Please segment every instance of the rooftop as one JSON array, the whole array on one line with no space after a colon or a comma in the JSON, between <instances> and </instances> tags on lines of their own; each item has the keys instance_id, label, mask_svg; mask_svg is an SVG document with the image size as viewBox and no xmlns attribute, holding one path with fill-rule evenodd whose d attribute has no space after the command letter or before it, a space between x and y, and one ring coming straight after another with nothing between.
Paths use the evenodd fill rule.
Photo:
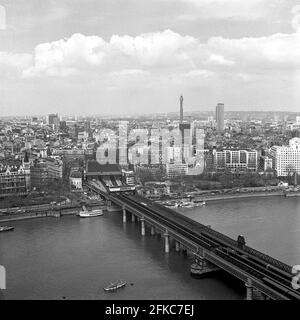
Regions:
<instances>
[{"instance_id":1,"label":"rooftop","mask_svg":"<svg viewBox=\"0 0 300 320\"><path fill-rule=\"evenodd\" d=\"M88 175L92 175L96 174L101 175L113 175L115 174L120 175L121 173L121 169L119 165L117 164L100 164L98 161L94 160L88 160L87 164L87 168L86 173Z\"/></svg>"}]
</instances>

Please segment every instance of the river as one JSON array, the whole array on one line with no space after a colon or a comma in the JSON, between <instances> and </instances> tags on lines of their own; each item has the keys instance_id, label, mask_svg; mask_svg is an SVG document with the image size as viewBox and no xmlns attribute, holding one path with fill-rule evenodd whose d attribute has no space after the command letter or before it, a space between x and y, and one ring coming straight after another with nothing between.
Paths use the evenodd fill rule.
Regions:
<instances>
[{"instance_id":1,"label":"river","mask_svg":"<svg viewBox=\"0 0 300 320\"><path fill-rule=\"evenodd\" d=\"M121 213L113 212L97 218L81 219L73 216L58 218L42 218L8 223L16 228L14 232L0 233L0 264L5 266L7 275L7 289L0 291L0 299L153 299L245 299L245 290L243 286L222 275L200 280L193 279L189 274L190 258L172 251L168 254L164 253L162 239L150 236L148 229L146 238L141 236L138 224L133 224L129 221L123 226ZM255 199L215 202L209 202L207 206L190 209L180 209L184 214L202 223L211 225L215 229L235 238L242 233L246 238L247 244L292 265L300 263L300 198L279 198ZM104 293L103 288L108 282L123 279L129 283L125 288L113 293Z\"/></svg>"}]
</instances>

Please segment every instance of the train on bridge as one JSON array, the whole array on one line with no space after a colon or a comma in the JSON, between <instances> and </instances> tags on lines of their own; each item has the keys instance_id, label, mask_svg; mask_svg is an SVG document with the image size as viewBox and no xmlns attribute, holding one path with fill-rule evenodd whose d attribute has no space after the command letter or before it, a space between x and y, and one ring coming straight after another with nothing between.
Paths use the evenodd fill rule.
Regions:
<instances>
[{"instance_id":1,"label":"train on bridge","mask_svg":"<svg viewBox=\"0 0 300 320\"><path fill-rule=\"evenodd\" d=\"M134 186L127 186L116 167L111 167L103 170L103 166L96 174L87 173L86 187L99 194L109 202L119 206L123 213L123 223L127 222L127 214L132 214L132 222L138 219L141 225L141 235L146 235L146 224L150 227L151 235L158 233L164 236L165 242L165 251L169 252L171 239L175 244L176 251L185 250L193 254L195 258L193 266L195 267L195 263L199 266L198 270L201 275L207 275L218 269L223 270L245 283L247 290L247 299L258 297L262 299L278 299L283 300L300 299L300 291L293 288L292 281L295 276L292 272L292 267L251 247L247 246L244 237L240 235L237 241L213 229L187 217L176 211L143 197L136 195Z\"/></svg>"}]
</instances>

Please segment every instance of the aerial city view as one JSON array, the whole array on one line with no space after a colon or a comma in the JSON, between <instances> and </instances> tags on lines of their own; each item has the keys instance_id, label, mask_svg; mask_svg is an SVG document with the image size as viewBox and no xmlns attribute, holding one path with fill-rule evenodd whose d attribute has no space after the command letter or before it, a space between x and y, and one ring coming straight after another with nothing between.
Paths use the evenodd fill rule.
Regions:
<instances>
[{"instance_id":1,"label":"aerial city view","mask_svg":"<svg viewBox=\"0 0 300 320\"><path fill-rule=\"evenodd\" d=\"M130 0L22 1L0 0L0 300L296 300L300 300L300 59L300 7L296 1L225 0Z\"/></svg>"}]
</instances>

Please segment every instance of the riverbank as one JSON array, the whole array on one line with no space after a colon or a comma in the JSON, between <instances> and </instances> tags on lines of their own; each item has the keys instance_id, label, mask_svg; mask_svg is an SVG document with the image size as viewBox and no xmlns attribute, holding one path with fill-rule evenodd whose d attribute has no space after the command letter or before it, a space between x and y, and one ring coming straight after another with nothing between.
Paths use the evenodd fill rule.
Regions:
<instances>
[{"instance_id":1,"label":"riverbank","mask_svg":"<svg viewBox=\"0 0 300 320\"><path fill-rule=\"evenodd\" d=\"M23 220L40 218L47 217L54 217L58 218L62 216L69 215L75 215L79 212L79 208L75 212L73 208L71 211L66 210L62 212L53 211L39 212L32 212L19 214L9 215L4 215L0 216L0 222L5 222Z\"/></svg>"},{"instance_id":2,"label":"riverbank","mask_svg":"<svg viewBox=\"0 0 300 320\"><path fill-rule=\"evenodd\" d=\"M220 201L231 200L247 198L249 199L254 198L274 197L278 197L279 196L284 197L285 193L282 191L276 191L272 192L254 193L252 193L234 194L220 195L200 196L194 199L198 200L198 199L206 202L215 201Z\"/></svg>"},{"instance_id":3,"label":"riverbank","mask_svg":"<svg viewBox=\"0 0 300 320\"><path fill-rule=\"evenodd\" d=\"M59 218L63 216L76 216L82 209L81 205L77 207L58 210L33 211L31 212L16 214L8 214L4 215L4 214L0 216L0 223L5 222L23 220L41 218L48 217L52 217ZM97 208L101 206L99 206L95 205L91 207L93 208ZM101 209L107 209L105 208L107 207L103 208Z\"/></svg>"},{"instance_id":4,"label":"riverbank","mask_svg":"<svg viewBox=\"0 0 300 320\"><path fill-rule=\"evenodd\" d=\"M230 200L249 199L261 198L280 197L300 197L300 192L287 192L283 190L276 190L278 191L258 192L237 193L223 194L217 194L213 195L209 194L195 195L192 198L188 197L184 197L176 199L164 200L165 201L160 200L158 201L159 203L168 202L176 202L181 201L186 198L186 202L191 202L189 203L193 204L193 202L213 202Z\"/></svg>"}]
</instances>

